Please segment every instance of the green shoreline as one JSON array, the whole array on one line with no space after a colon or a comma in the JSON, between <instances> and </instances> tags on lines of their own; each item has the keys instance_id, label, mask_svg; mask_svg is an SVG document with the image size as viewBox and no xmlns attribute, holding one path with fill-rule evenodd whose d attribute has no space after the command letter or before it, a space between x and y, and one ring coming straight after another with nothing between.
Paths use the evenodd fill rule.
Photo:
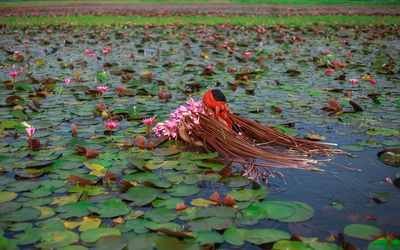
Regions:
<instances>
[{"instance_id":1,"label":"green shoreline","mask_svg":"<svg viewBox=\"0 0 400 250\"><path fill-rule=\"evenodd\" d=\"M128 17L114 16L92 16L88 15L84 16L48 17L10 17L0 18L0 24L10 27L37 26L44 24L49 25L58 25L64 22L68 22L72 25L102 25L115 23L116 24L124 24L128 22L139 25L151 24L164 25L174 24L178 20L184 24L194 24L199 23L209 25L225 24L228 20L231 25L250 24L268 25L281 24L291 26L307 26L310 22L315 25L319 25L323 26L328 25L340 26L347 25L374 25L378 21L387 25L400 25L400 17L384 16L386 17L372 16L312 16L290 17L245 17L241 16L219 17L219 16L211 18L203 16L191 17L174 16L160 17L146 17L132 16Z\"/></svg>"},{"instance_id":2,"label":"green shoreline","mask_svg":"<svg viewBox=\"0 0 400 250\"><path fill-rule=\"evenodd\" d=\"M43 1L6 1L0 3L0 7L38 7L61 6L71 5L71 3L89 5L87 4L96 5L107 5L130 4L202 4L200 3L209 4L216 4L220 3L227 4L265 4L288 5L344 5L367 6L400 6L400 1L390 0L363 1L351 0L336 1L326 0L170 0L166 1L160 0L116 0L106 1L102 0L98 1L88 0L81 0L51 1L41 0Z\"/></svg>"}]
</instances>

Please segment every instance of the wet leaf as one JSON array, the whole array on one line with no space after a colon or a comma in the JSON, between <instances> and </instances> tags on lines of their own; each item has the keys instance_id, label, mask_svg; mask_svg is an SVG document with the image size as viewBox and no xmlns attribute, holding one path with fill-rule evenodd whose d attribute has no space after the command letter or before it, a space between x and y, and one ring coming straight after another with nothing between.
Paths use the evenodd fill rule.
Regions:
<instances>
[{"instance_id":1,"label":"wet leaf","mask_svg":"<svg viewBox=\"0 0 400 250\"><path fill-rule=\"evenodd\" d=\"M367 240L371 240L375 237L383 233L382 230L376 227L370 225L362 224L353 224L346 226L344 229L344 234L345 234L352 237Z\"/></svg>"},{"instance_id":2,"label":"wet leaf","mask_svg":"<svg viewBox=\"0 0 400 250\"><path fill-rule=\"evenodd\" d=\"M246 231L245 240L257 245L274 242L279 240L286 239L290 239L291 235L283 231L275 229L251 229Z\"/></svg>"},{"instance_id":3,"label":"wet leaf","mask_svg":"<svg viewBox=\"0 0 400 250\"><path fill-rule=\"evenodd\" d=\"M130 207L123 202L119 200L106 200L95 206L89 206L87 207L89 211L99 214L101 218L110 218L124 215L128 214L131 210Z\"/></svg>"},{"instance_id":4,"label":"wet leaf","mask_svg":"<svg viewBox=\"0 0 400 250\"><path fill-rule=\"evenodd\" d=\"M400 148L389 148L378 152L378 156L381 161L386 164L392 166L396 167L400 167Z\"/></svg>"}]
</instances>

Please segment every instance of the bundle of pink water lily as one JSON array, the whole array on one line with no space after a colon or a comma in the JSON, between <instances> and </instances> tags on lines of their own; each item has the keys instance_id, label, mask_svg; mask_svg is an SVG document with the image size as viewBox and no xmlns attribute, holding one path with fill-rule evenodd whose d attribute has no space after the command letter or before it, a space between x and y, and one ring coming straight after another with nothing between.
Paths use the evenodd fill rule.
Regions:
<instances>
[{"instance_id":1,"label":"bundle of pink water lily","mask_svg":"<svg viewBox=\"0 0 400 250\"><path fill-rule=\"evenodd\" d=\"M182 105L173 112L175 113L171 113L171 117L163 122L157 123L153 130L158 137L164 136L170 139L178 139L179 135L178 134L178 127L181 123L185 122L186 127L190 129L194 124L199 124L200 114L204 114L204 109L202 105L202 101L197 102L192 98L191 98L186 102L188 106L186 107ZM189 117L191 119L185 119Z\"/></svg>"}]
</instances>

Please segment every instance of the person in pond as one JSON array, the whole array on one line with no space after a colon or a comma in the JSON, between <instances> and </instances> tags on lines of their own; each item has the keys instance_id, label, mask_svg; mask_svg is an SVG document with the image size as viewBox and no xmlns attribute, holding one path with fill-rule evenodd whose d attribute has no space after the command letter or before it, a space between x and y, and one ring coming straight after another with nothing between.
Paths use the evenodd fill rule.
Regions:
<instances>
[{"instance_id":1,"label":"person in pond","mask_svg":"<svg viewBox=\"0 0 400 250\"><path fill-rule=\"evenodd\" d=\"M277 175L284 179L283 175L275 168L291 168L318 171L323 171L316 167L317 161L306 156L317 155L331 156L345 152L329 147L334 144L317 142L286 135L277 129L265 126L253 120L235 114L227 107L225 95L219 89L211 89L206 91L202 100L197 102L191 98L186 102L187 106L182 105L172 113L170 118L163 122L159 122L153 129L157 137L165 136L169 139L180 139L187 143L202 147L209 152L216 152L228 161L241 164L244 168L244 175L250 179L261 179L266 182L268 177Z\"/></svg>"}]
</instances>

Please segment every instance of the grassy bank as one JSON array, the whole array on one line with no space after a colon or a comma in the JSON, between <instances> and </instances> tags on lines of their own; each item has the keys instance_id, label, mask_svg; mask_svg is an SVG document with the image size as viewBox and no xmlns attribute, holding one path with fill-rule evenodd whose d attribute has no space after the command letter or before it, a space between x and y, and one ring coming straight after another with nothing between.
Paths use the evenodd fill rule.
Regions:
<instances>
[{"instance_id":1,"label":"grassy bank","mask_svg":"<svg viewBox=\"0 0 400 250\"><path fill-rule=\"evenodd\" d=\"M396 0L371 0L369 1L353 0L333 1L329 0L170 0L166 1L162 0L113 0L109 1L79 0L51 1L41 0L43 1L8 1L0 2L0 7L11 7L34 6L36 7L41 6L64 6L73 4L98 5L132 4L159 3L174 3L178 4L185 3L221 3L244 4L270 4L293 5L352 5L373 6L384 5L395 6L400 6L400 1Z\"/></svg>"},{"instance_id":2,"label":"grassy bank","mask_svg":"<svg viewBox=\"0 0 400 250\"><path fill-rule=\"evenodd\" d=\"M80 25L84 24L89 25L99 25L110 24L114 22L117 24L123 24L127 22L135 23L141 25L153 23L153 24L164 25L172 23L178 20L184 24L199 23L212 25L225 23L228 19L231 25L246 24L283 24L297 26L304 26L309 25L309 22L321 25L352 25L369 24L373 21L379 21L389 25L400 23L400 17L396 17L352 16L321 16L283 17L244 17L240 16L224 17L214 17L212 18L200 16L196 17L143 17L133 16L129 17L105 16L71 16L67 17L60 17L56 18L52 17L25 17L27 18L9 17L0 19L0 23L12 27L19 27L27 25L40 25L44 23L48 25L54 25L59 24L64 21L76 25Z\"/></svg>"}]
</instances>

